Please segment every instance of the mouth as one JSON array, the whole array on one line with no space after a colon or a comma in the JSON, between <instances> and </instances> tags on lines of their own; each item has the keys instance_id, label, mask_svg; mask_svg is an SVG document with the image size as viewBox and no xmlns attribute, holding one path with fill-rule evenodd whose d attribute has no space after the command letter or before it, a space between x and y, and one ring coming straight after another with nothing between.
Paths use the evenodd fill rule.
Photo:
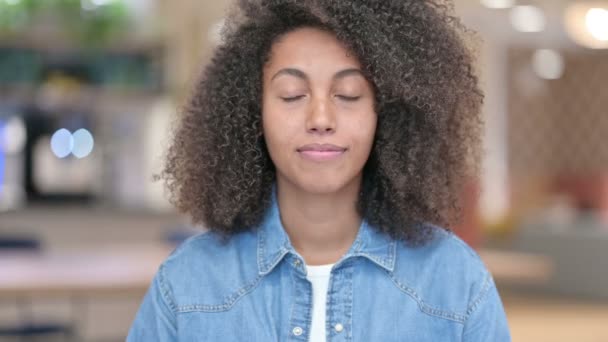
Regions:
<instances>
[{"instance_id":1,"label":"mouth","mask_svg":"<svg viewBox=\"0 0 608 342\"><path fill-rule=\"evenodd\" d=\"M331 144L308 144L310 145L305 145L297 149L297 152L304 158L313 161L317 162L328 161L333 160L338 158L346 152L347 148Z\"/></svg>"}]
</instances>

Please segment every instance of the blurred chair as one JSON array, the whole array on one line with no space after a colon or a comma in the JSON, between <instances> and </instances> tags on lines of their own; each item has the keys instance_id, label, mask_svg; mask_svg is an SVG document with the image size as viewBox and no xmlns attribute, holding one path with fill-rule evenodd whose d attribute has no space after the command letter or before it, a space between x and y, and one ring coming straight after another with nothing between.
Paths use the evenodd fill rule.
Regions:
<instances>
[{"instance_id":1,"label":"blurred chair","mask_svg":"<svg viewBox=\"0 0 608 342\"><path fill-rule=\"evenodd\" d=\"M41 245L40 241L34 238L24 237L0 237L0 251L13 250L18 251L37 252L41 251Z\"/></svg>"},{"instance_id":2,"label":"blurred chair","mask_svg":"<svg viewBox=\"0 0 608 342\"><path fill-rule=\"evenodd\" d=\"M63 336L68 341L75 340L74 329L71 324L66 324L50 322L35 322L33 318L31 304L28 298L17 298L17 307L21 322L14 326L0 326L0 340L9 337L18 338L22 341L26 341L43 337ZM4 251L12 252L37 253L41 252L42 248L40 240L34 237L8 237L0 236L0 253Z\"/></svg>"},{"instance_id":3,"label":"blurred chair","mask_svg":"<svg viewBox=\"0 0 608 342\"><path fill-rule=\"evenodd\" d=\"M604 223L608 223L608 172L595 172L597 173L563 174L556 176L549 190L553 193L560 193L568 195L574 202L575 205L581 214L596 213L598 218L602 219Z\"/></svg>"}]
</instances>

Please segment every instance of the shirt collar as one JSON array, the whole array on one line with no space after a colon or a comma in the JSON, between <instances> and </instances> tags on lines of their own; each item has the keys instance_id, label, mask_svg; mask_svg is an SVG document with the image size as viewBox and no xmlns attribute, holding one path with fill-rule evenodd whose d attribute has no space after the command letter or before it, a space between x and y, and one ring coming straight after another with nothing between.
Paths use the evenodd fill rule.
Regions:
<instances>
[{"instance_id":1,"label":"shirt collar","mask_svg":"<svg viewBox=\"0 0 608 342\"><path fill-rule=\"evenodd\" d=\"M261 275L266 274L272 271L288 253L299 255L292 245L288 236L281 222L279 209L276 194L276 185L273 184L271 204L267 210L261 225L257 231L257 258L259 273ZM346 254L342 257L338 263L348 258L360 256L368 259L374 263L390 272L394 271L396 248L396 241L373 227L363 218L356 237Z\"/></svg>"}]
</instances>

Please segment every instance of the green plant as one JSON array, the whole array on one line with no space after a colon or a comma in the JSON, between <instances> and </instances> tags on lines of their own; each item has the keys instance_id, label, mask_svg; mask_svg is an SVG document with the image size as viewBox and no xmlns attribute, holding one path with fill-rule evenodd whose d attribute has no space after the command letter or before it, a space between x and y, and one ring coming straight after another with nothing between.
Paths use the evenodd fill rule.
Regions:
<instances>
[{"instance_id":1,"label":"green plant","mask_svg":"<svg viewBox=\"0 0 608 342\"><path fill-rule=\"evenodd\" d=\"M123 0L0 0L0 34L18 36L27 31L39 16L47 16L53 18L56 25L60 26L67 37L87 46L96 46L108 43L115 39L128 30L129 22L129 11Z\"/></svg>"}]
</instances>

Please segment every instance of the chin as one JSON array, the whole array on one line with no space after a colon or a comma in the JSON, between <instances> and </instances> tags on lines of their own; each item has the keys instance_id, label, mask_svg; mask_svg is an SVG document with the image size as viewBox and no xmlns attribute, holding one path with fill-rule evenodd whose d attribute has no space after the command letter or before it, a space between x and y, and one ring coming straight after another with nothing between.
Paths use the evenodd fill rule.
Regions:
<instances>
[{"instance_id":1,"label":"chin","mask_svg":"<svg viewBox=\"0 0 608 342\"><path fill-rule=\"evenodd\" d=\"M310 184L305 184L301 186L302 189L309 193L319 195L326 194L330 194L338 192L341 188L340 186L333 184L328 184L324 182L316 182L318 183Z\"/></svg>"},{"instance_id":2,"label":"chin","mask_svg":"<svg viewBox=\"0 0 608 342\"><path fill-rule=\"evenodd\" d=\"M301 179L296 182L297 186L306 192L319 195L336 193L342 190L348 183L348 179L329 179L326 177L306 177L303 179Z\"/></svg>"}]
</instances>

